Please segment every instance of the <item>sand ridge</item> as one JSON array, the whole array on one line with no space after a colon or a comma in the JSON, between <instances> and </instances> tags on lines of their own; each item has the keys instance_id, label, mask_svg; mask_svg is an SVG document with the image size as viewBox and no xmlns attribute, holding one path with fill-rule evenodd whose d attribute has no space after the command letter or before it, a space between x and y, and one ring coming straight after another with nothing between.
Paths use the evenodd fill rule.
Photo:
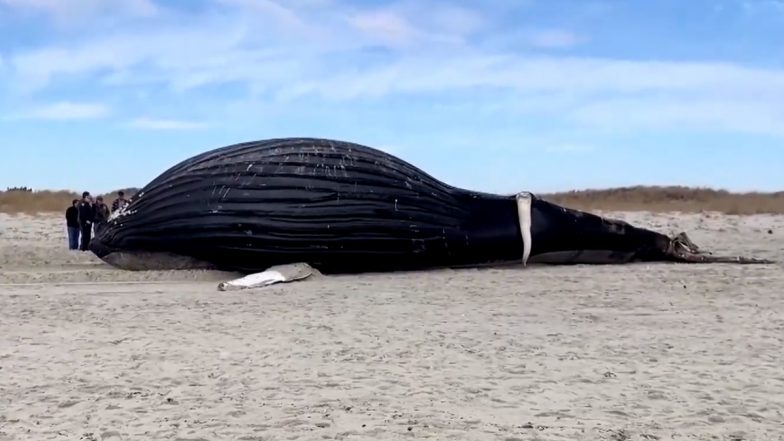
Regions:
<instances>
[{"instance_id":1,"label":"sand ridge","mask_svg":"<svg viewBox=\"0 0 784 441\"><path fill-rule=\"evenodd\" d=\"M615 440L718 439L775 440L784 438L784 295L784 265L667 265L539 267L334 276L256 290L218 293L216 284L232 274L190 271L134 273L112 270L87 253L69 252L59 216L0 216L0 440L151 440L403 439L472 440ZM697 244L712 251L784 260L784 216L750 215L612 213L618 217L670 233L686 230Z\"/></svg>"}]
</instances>

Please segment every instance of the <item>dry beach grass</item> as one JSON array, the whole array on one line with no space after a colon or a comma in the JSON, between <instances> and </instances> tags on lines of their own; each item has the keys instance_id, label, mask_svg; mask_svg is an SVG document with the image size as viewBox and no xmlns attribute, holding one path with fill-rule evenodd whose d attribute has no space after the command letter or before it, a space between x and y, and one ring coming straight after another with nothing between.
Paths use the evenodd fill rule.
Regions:
<instances>
[{"instance_id":1,"label":"dry beach grass","mask_svg":"<svg viewBox=\"0 0 784 441\"><path fill-rule=\"evenodd\" d=\"M784 415L784 267L780 264L756 266L666 264L587 267L535 267L327 277L251 291L217 292L216 283L234 275L195 271L130 273L110 269L88 254L66 251L61 215L0 215L0 440L309 440L332 439L361 440L414 439L455 440L782 440ZM606 213L667 232L687 231L698 244L717 251L783 260L784 215Z\"/></svg>"},{"instance_id":2,"label":"dry beach grass","mask_svg":"<svg viewBox=\"0 0 784 441\"><path fill-rule=\"evenodd\" d=\"M750 192L740 193L723 190L674 186L664 187L653 187L637 186L599 190L586 190L542 195L546 198L560 204L585 210L639 211L692 213L705 211L736 215L751 214L784 214L784 192Z\"/></svg>"},{"instance_id":3,"label":"dry beach grass","mask_svg":"<svg viewBox=\"0 0 784 441\"><path fill-rule=\"evenodd\" d=\"M12 190L0 191L0 213L24 213L29 214L63 212L70 205L72 200L81 198L81 192L77 193L69 190L46 190L34 191L25 188L24 190ZM106 203L110 204L113 199L117 197L117 191L107 193L102 195L98 194L94 194L94 196L103 196ZM133 189L126 191L126 196L133 194Z\"/></svg>"}]
</instances>

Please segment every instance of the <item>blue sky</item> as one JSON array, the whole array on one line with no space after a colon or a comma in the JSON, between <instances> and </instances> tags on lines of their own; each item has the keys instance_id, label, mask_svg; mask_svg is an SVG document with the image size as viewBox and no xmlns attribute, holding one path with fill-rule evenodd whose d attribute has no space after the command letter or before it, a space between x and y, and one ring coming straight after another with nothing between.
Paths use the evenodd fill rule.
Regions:
<instances>
[{"instance_id":1,"label":"blue sky","mask_svg":"<svg viewBox=\"0 0 784 441\"><path fill-rule=\"evenodd\" d=\"M784 190L784 0L593 0L393 1L369 0L0 0L0 188L19 184L44 189L107 191L120 187L143 185L170 166L192 155L227 144L280 136L315 136L347 140L385 149L451 184L488 192L545 191L644 184L700 185L739 190Z\"/></svg>"}]
</instances>

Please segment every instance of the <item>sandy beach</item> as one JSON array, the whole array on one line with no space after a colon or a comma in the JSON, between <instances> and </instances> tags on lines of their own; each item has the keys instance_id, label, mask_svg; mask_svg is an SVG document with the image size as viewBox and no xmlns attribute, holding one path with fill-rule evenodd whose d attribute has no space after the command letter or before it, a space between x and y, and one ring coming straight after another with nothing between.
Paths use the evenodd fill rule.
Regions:
<instances>
[{"instance_id":1,"label":"sandy beach","mask_svg":"<svg viewBox=\"0 0 784 441\"><path fill-rule=\"evenodd\" d=\"M236 275L196 271L135 273L112 270L89 254L67 250L62 216L0 216L0 440L375 440L398 439L473 440L784 440L784 266L780 263L760 266L643 264L627 266L536 267L325 277L255 290L219 293L215 285ZM742 254L784 261L784 216L756 215L610 213L618 217L668 233L686 231L699 246L723 254Z\"/></svg>"}]
</instances>

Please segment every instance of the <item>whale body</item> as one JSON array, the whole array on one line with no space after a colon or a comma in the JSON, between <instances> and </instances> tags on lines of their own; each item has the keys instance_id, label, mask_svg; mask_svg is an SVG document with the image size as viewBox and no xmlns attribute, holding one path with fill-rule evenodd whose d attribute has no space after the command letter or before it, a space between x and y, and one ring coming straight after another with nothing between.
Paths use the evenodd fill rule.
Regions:
<instances>
[{"instance_id":1,"label":"whale body","mask_svg":"<svg viewBox=\"0 0 784 441\"><path fill-rule=\"evenodd\" d=\"M673 237L623 222L553 204L529 192L507 195L480 192L448 185L400 158L374 148L350 142L317 138L279 138L236 144L215 149L182 161L159 175L136 194L98 230L89 248L100 258L114 266L129 270L210 268L251 274L279 265L305 263L323 273L349 273L510 264L614 264L651 261L752 263L755 259L714 257L703 253L683 234Z\"/></svg>"}]
</instances>

